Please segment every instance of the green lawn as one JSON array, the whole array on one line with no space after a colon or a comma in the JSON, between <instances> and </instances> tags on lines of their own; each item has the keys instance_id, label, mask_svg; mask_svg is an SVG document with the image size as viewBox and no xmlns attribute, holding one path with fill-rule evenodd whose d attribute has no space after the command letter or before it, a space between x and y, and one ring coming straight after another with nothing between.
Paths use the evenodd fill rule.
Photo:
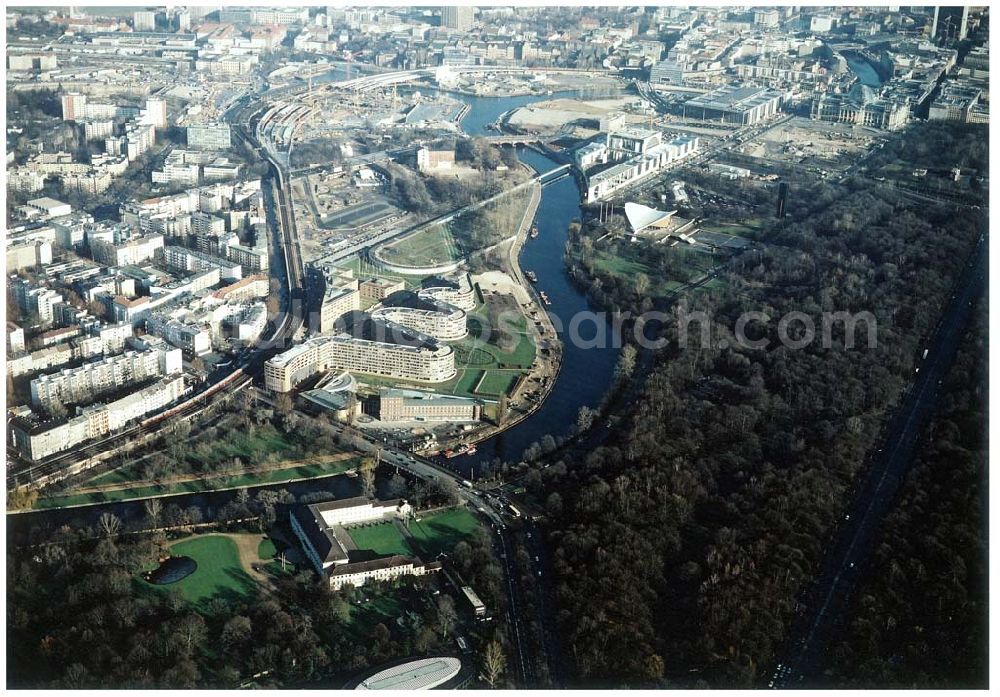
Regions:
<instances>
[{"instance_id":1,"label":"green lawn","mask_svg":"<svg viewBox=\"0 0 1000 697\"><path fill-rule=\"evenodd\" d=\"M261 473L236 476L209 478L163 486L157 485L141 486L102 492L48 497L39 499L33 508L40 509L127 500L155 496L202 492L212 490L249 487L300 479L315 478L338 475L357 466L359 462L355 457L347 460L326 464L316 463Z\"/></svg>"},{"instance_id":2,"label":"green lawn","mask_svg":"<svg viewBox=\"0 0 1000 697\"><path fill-rule=\"evenodd\" d=\"M425 561L433 560L441 552L450 553L456 544L472 535L481 524L469 509L463 507L439 512L421 517L420 521L410 520L407 524L412 535L412 539L407 539L394 524L388 523L350 528L346 530L359 550L369 550L378 555L417 555Z\"/></svg>"},{"instance_id":3,"label":"green lawn","mask_svg":"<svg viewBox=\"0 0 1000 697\"><path fill-rule=\"evenodd\" d=\"M380 252L385 260L405 265L419 266L444 263L455 260L461 256L454 239L446 225L436 225L407 236L395 242L385 245Z\"/></svg>"},{"instance_id":4,"label":"green lawn","mask_svg":"<svg viewBox=\"0 0 1000 697\"><path fill-rule=\"evenodd\" d=\"M258 546L258 558L262 560L269 560L273 559L277 552L275 545L272 540L268 538L263 538Z\"/></svg>"},{"instance_id":5,"label":"green lawn","mask_svg":"<svg viewBox=\"0 0 1000 697\"><path fill-rule=\"evenodd\" d=\"M494 337L501 345L486 342L472 335L452 344L456 352L456 366L464 366L484 368L515 368L526 369L531 367L535 357L535 346L531 338L525 333L513 332Z\"/></svg>"},{"instance_id":6,"label":"green lawn","mask_svg":"<svg viewBox=\"0 0 1000 697\"><path fill-rule=\"evenodd\" d=\"M216 597L233 602L243 601L251 597L256 588L255 581L242 570L236 544L225 536L217 535L205 535L179 542L169 547L173 556L186 556L191 558L199 565L194 573L178 582L167 585L155 585L139 579L144 586L158 591L179 590L183 596L199 610L205 610L209 600Z\"/></svg>"},{"instance_id":7,"label":"green lawn","mask_svg":"<svg viewBox=\"0 0 1000 697\"><path fill-rule=\"evenodd\" d=\"M477 389L477 393L485 395L498 396L509 392L515 381L519 373L495 371L487 371Z\"/></svg>"},{"instance_id":8,"label":"green lawn","mask_svg":"<svg viewBox=\"0 0 1000 697\"><path fill-rule=\"evenodd\" d=\"M480 525L479 520L465 507L448 510L422 517L420 521L411 521L409 527L413 540L419 548L418 554L426 561L433 560L440 552L451 553L457 543L471 536Z\"/></svg>"},{"instance_id":9,"label":"green lawn","mask_svg":"<svg viewBox=\"0 0 1000 697\"><path fill-rule=\"evenodd\" d=\"M370 550L379 555L412 555L413 553L403 536L393 523L382 523L380 524L357 527L348 529L348 533L359 550Z\"/></svg>"}]
</instances>

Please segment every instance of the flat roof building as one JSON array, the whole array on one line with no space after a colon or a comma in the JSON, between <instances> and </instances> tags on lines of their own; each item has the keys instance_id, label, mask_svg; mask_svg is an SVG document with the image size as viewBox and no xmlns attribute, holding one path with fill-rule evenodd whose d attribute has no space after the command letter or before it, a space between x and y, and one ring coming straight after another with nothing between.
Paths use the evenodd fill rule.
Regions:
<instances>
[{"instance_id":1,"label":"flat roof building","mask_svg":"<svg viewBox=\"0 0 1000 697\"><path fill-rule=\"evenodd\" d=\"M683 115L687 118L695 118L739 125L754 125L778 113L782 102L781 92L759 87L742 87L727 85L687 101L683 107Z\"/></svg>"}]
</instances>

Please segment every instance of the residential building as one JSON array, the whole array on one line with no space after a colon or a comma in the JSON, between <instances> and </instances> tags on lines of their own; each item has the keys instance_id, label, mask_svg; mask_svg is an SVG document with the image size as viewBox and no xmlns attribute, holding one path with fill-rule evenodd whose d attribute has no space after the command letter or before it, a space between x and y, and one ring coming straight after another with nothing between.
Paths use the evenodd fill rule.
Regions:
<instances>
[{"instance_id":1,"label":"residential building","mask_svg":"<svg viewBox=\"0 0 1000 697\"><path fill-rule=\"evenodd\" d=\"M431 337L388 321L375 319L364 313L353 313L343 318L341 324L347 325L346 330L336 335L315 337L278 355L265 363L265 387L275 392L288 392L305 379L327 370L338 369L424 382L443 382L455 376L454 350Z\"/></svg>"},{"instance_id":2,"label":"residential building","mask_svg":"<svg viewBox=\"0 0 1000 697\"><path fill-rule=\"evenodd\" d=\"M22 456L34 462L66 450L89 440L103 436L153 412L158 411L177 401L186 391L183 375L164 378L153 384L108 404L95 404L79 409L75 416L44 421L19 417L10 422L15 447Z\"/></svg>"},{"instance_id":3,"label":"residential building","mask_svg":"<svg viewBox=\"0 0 1000 697\"><path fill-rule=\"evenodd\" d=\"M121 355L107 357L99 361L85 364L80 367L38 377L30 383L31 400L33 405L51 411L52 406L85 403L110 392L154 378L180 373L182 369L181 350L164 346L160 348L146 351L127 351Z\"/></svg>"}]
</instances>

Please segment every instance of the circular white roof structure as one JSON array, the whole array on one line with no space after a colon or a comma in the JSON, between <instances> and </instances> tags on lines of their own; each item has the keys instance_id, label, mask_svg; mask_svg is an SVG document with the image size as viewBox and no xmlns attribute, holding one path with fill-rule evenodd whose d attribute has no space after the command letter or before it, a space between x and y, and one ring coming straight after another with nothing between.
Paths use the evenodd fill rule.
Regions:
<instances>
[{"instance_id":1,"label":"circular white roof structure","mask_svg":"<svg viewBox=\"0 0 1000 697\"><path fill-rule=\"evenodd\" d=\"M646 228L652 226L657 227L666 224L677 211L665 212L632 202L627 202L624 207L626 217L634 232L637 233Z\"/></svg>"},{"instance_id":2,"label":"circular white roof structure","mask_svg":"<svg viewBox=\"0 0 1000 697\"><path fill-rule=\"evenodd\" d=\"M441 656L415 660L380 671L360 682L355 689L360 690L427 690L441 685L457 675L461 669L461 662L458 658Z\"/></svg>"}]
</instances>

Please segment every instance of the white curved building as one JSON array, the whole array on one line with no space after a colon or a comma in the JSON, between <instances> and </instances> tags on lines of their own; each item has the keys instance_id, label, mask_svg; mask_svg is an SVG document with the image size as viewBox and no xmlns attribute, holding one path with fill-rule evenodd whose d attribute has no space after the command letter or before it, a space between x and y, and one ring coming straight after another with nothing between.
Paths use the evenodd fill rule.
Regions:
<instances>
[{"instance_id":1,"label":"white curved building","mask_svg":"<svg viewBox=\"0 0 1000 697\"><path fill-rule=\"evenodd\" d=\"M443 684L457 675L461 669L461 660L455 657L441 656L420 659L382 670L363 680L357 685L356 690L428 690Z\"/></svg>"},{"instance_id":2,"label":"white curved building","mask_svg":"<svg viewBox=\"0 0 1000 697\"><path fill-rule=\"evenodd\" d=\"M476 306L476 300L475 289L468 274L463 274L453 279L441 279L441 285L435 285L424 288L417 292L418 298L435 301L449 304L468 312L473 311Z\"/></svg>"},{"instance_id":3,"label":"white curved building","mask_svg":"<svg viewBox=\"0 0 1000 697\"><path fill-rule=\"evenodd\" d=\"M265 387L275 392L288 392L301 382L319 373L334 369L378 375L421 382L443 382L455 377L454 350L433 337L385 319L378 319L364 313L356 313L344 332L331 336L318 336L288 350L267 361L264 368Z\"/></svg>"},{"instance_id":4,"label":"white curved building","mask_svg":"<svg viewBox=\"0 0 1000 697\"><path fill-rule=\"evenodd\" d=\"M383 307L372 311L372 318L387 320L431 336L442 341L456 341L465 337L468 333L466 312L456 307L442 303L433 303L441 309L428 309L415 307L397 306Z\"/></svg>"},{"instance_id":5,"label":"white curved building","mask_svg":"<svg viewBox=\"0 0 1000 697\"><path fill-rule=\"evenodd\" d=\"M637 233L649 227L663 227L668 225L671 219L678 211L664 212L647 206L631 202L627 202L624 207L626 218L635 233Z\"/></svg>"}]
</instances>

